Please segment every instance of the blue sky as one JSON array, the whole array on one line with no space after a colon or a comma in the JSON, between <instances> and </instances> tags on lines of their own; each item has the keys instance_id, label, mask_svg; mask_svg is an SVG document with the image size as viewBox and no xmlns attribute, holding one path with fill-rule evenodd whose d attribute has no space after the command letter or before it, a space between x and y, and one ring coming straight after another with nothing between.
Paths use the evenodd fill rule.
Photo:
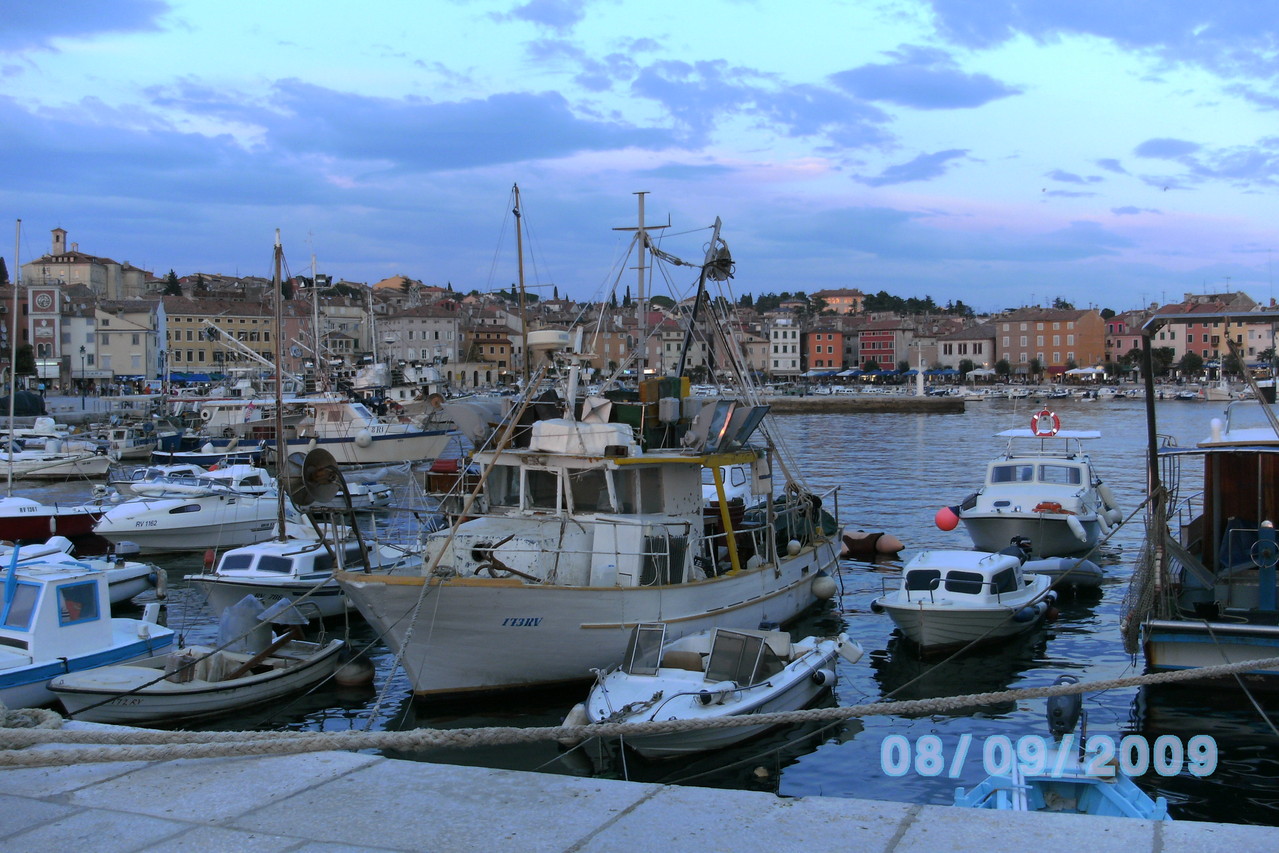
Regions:
<instances>
[{"instance_id":1,"label":"blue sky","mask_svg":"<svg viewBox=\"0 0 1279 853\"><path fill-rule=\"evenodd\" d=\"M291 270L305 273L313 250L322 272L362 282L400 273L460 290L504 288L515 279L508 193L517 182L524 197L529 285L596 299L618 279L628 234L611 229L634 224L636 191L648 191L648 221L671 221L663 246L695 258L717 215L737 261L737 293L854 287L994 310L1067 298L1079 307L1126 309L1196 293L1243 289L1262 302L1273 296L1275 193L1279 178L1279 25L1255 1L945 0L787 3L726 0L531 0L527 2L198 2L65 0L57 4L12 0L0 8L0 218L23 221L23 260L48 251L50 229L63 226L81 249L156 271L268 274L273 229L281 227ZM0 251L12 265L12 239L0 237Z\"/></svg>"}]
</instances>

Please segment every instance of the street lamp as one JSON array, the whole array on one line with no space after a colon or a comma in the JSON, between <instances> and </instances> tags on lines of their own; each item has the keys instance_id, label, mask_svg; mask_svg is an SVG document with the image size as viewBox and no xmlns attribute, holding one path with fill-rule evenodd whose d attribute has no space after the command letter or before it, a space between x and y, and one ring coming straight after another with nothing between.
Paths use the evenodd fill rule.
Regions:
<instances>
[{"instance_id":1,"label":"street lamp","mask_svg":"<svg viewBox=\"0 0 1279 853\"><path fill-rule=\"evenodd\" d=\"M85 383L85 377L86 373L85 369L86 347L82 344L79 348L79 352L81 360L81 384L82 412L86 407L86 403L85 398L86 394Z\"/></svg>"}]
</instances>

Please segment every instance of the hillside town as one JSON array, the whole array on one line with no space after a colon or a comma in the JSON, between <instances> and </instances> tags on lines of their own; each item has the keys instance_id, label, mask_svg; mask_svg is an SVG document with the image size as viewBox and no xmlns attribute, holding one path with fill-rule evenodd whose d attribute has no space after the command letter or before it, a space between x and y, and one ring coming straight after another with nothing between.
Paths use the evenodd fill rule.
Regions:
<instances>
[{"instance_id":1,"label":"hillside town","mask_svg":"<svg viewBox=\"0 0 1279 853\"><path fill-rule=\"evenodd\" d=\"M723 357L716 344L695 335L685 342L692 300L650 299L646 311L629 299L588 305L563 297L521 299L513 285L509 292L484 293L431 285L400 274L370 285L314 275L285 280L280 349L284 371L298 376L350 375L362 365L384 362L395 372L411 365L429 390L456 393L515 385L524 369L524 340L531 331L581 329L587 366L602 375L644 364L650 372L673 373L683 354L685 371L694 382L712 382ZM915 370L941 381L1057 382L1078 368L1099 368L1113 381L1136 374L1141 326L1154 313L1212 314L1257 312L1263 307L1243 292L1187 295L1178 303L1123 310L1076 308L1061 297L1048 307L1025 306L980 317L961 302L946 306L847 289L743 299L731 311L748 364L762 381L782 383L800 380L889 382ZM81 250L64 229L54 228L48 253L22 264L16 294L0 258L0 360L8 363L16 327L19 374L68 393L141 392L210 382L275 364L270 280L202 272L166 276ZM1159 373L1194 381L1244 370L1231 356L1224 338L1233 338L1250 369L1262 369L1275 354L1275 329L1268 323L1224 323L1206 320L1158 332L1153 346Z\"/></svg>"}]
</instances>

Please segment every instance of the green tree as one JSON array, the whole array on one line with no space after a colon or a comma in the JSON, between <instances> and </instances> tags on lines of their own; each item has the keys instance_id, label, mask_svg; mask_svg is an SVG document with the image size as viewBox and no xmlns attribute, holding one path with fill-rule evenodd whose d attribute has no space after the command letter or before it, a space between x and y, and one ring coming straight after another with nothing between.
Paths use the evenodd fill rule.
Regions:
<instances>
[{"instance_id":1,"label":"green tree","mask_svg":"<svg viewBox=\"0 0 1279 853\"><path fill-rule=\"evenodd\" d=\"M862 369L866 372L870 372L877 371L881 369L879 362L873 358L869 358L865 363Z\"/></svg>"},{"instance_id":2,"label":"green tree","mask_svg":"<svg viewBox=\"0 0 1279 853\"><path fill-rule=\"evenodd\" d=\"M4 258L0 256L0 284L9 284L9 278L6 263Z\"/></svg>"},{"instance_id":3,"label":"green tree","mask_svg":"<svg viewBox=\"0 0 1279 853\"><path fill-rule=\"evenodd\" d=\"M1007 359L1001 359L995 364L994 368L996 375L1005 378L1011 374L1012 370L1011 366Z\"/></svg>"},{"instance_id":4,"label":"green tree","mask_svg":"<svg viewBox=\"0 0 1279 853\"><path fill-rule=\"evenodd\" d=\"M1171 347L1157 347L1152 349L1152 367L1155 374L1162 376L1167 374L1172 367L1175 356L1175 350Z\"/></svg>"},{"instance_id":5,"label":"green tree","mask_svg":"<svg viewBox=\"0 0 1279 853\"><path fill-rule=\"evenodd\" d=\"M208 294L208 286L202 274L197 274L193 282L193 295L198 296L203 296Z\"/></svg>"},{"instance_id":6,"label":"green tree","mask_svg":"<svg viewBox=\"0 0 1279 853\"><path fill-rule=\"evenodd\" d=\"M1075 310L1075 306L1070 302L1059 296L1055 298L1052 308L1059 310Z\"/></svg>"},{"instance_id":7,"label":"green tree","mask_svg":"<svg viewBox=\"0 0 1279 853\"><path fill-rule=\"evenodd\" d=\"M912 368L908 360L902 359L897 364L897 369L899 373L905 373Z\"/></svg>"},{"instance_id":8,"label":"green tree","mask_svg":"<svg viewBox=\"0 0 1279 853\"><path fill-rule=\"evenodd\" d=\"M668 309L674 307L675 303L672 298L663 294L653 295L649 300L649 305L652 306Z\"/></svg>"},{"instance_id":9,"label":"green tree","mask_svg":"<svg viewBox=\"0 0 1279 853\"><path fill-rule=\"evenodd\" d=\"M1037 380L1045 370L1040 359L1036 358L1032 358L1029 363L1028 369L1030 378Z\"/></svg>"},{"instance_id":10,"label":"green tree","mask_svg":"<svg viewBox=\"0 0 1279 853\"><path fill-rule=\"evenodd\" d=\"M1101 309L1100 315L1104 320L1108 320L1112 318L1118 313L1113 310L1109 308Z\"/></svg>"},{"instance_id":11,"label":"green tree","mask_svg":"<svg viewBox=\"0 0 1279 853\"><path fill-rule=\"evenodd\" d=\"M1201 356L1192 351L1184 354L1178 363L1178 369L1182 374L1187 376L1198 374L1203 368L1204 362Z\"/></svg>"},{"instance_id":12,"label":"green tree","mask_svg":"<svg viewBox=\"0 0 1279 853\"><path fill-rule=\"evenodd\" d=\"M1245 368L1244 365L1235 354L1231 353L1225 356L1222 360L1222 371L1228 375L1243 376Z\"/></svg>"},{"instance_id":13,"label":"green tree","mask_svg":"<svg viewBox=\"0 0 1279 853\"><path fill-rule=\"evenodd\" d=\"M16 365L16 375L32 375L36 374L36 366L35 362L34 349L31 344L23 344L18 347Z\"/></svg>"},{"instance_id":14,"label":"green tree","mask_svg":"<svg viewBox=\"0 0 1279 853\"><path fill-rule=\"evenodd\" d=\"M175 271L171 268L165 279L165 286L163 291L163 295L170 296L181 296L182 292L181 285Z\"/></svg>"},{"instance_id":15,"label":"green tree","mask_svg":"<svg viewBox=\"0 0 1279 853\"><path fill-rule=\"evenodd\" d=\"M960 361L958 366L958 370L962 377L967 375L967 374L975 369L975 363L970 359L965 358Z\"/></svg>"}]
</instances>

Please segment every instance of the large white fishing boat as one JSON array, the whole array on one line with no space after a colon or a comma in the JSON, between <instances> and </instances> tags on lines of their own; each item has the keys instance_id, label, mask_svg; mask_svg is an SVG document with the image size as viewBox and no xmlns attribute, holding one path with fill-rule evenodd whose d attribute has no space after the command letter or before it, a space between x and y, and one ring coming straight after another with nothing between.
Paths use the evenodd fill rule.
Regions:
<instances>
[{"instance_id":1,"label":"large white fishing boat","mask_svg":"<svg viewBox=\"0 0 1279 853\"><path fill-rule=\"evenodd\" d=\"M474 423L475 461L484 473L483 501L466 500L455 525L426 538L426 571L416 576L338 573L340 583L355 605L397 654L416 694L443 697L582 681L621 658L636 623L665 623L672 638L717 627L752 629L791 621L821 596L832 596L840 542L838 526L820 500L791 479L774 486L774 445L761 425L768 410L751 387L740 383L735 399L691 398L688 378L646 378L635 391L580 398L577 392L579 354L570 351L568 332L541 331L528 334L528 348L535 358L554 357L569 366L559 391L521 397L494 431L489 416L454 408L455 423ZM749 467L752 503L735 512L718 473L733 464ZM725 278L732 267L716 225L702 273L702 280ZM739 377L749 372L727 322L712 331L725 345ZM706 517L701 476L708 468L718 494L718 513ZM545 374L539 372L525 388L543 389Z\"/></svg>"}]
</instances>

